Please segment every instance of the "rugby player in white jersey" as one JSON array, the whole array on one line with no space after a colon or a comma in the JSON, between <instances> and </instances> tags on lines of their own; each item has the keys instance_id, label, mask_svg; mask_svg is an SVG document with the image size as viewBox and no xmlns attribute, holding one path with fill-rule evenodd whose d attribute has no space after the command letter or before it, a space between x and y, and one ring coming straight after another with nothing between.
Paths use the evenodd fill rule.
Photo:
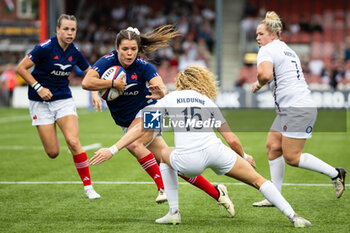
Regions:
<instances>
[{"instance_id":1,"label":"rugby player in white jersey","mask_svg":"<svg viewBox=\"0 0 350 233\"><path fill-rule=\"evenodd\" d=\"M163 217L155 221L160 224L179 224L181 221L178 197L178 173L191 177L201 174L206 168L210 168L218 175L225 175L239 180L256 188L287 217L288 217L295 227L308 227L312 224L307 220L297 215L290 205L272 183L264 178L254 170L255 164L252 156L245 154L239 139L230 129L217 106L213 101L217 94L216 82L213 74L205 68L198 66L189 66L177 76L175 85L177 89L160 100L151 108L149 112L155 112L155 118L160 113L165 114L173 124L175 139L175 148L167 148L162 150L162 160L160 166L170 211ZM90 160L90 164L97 165L109 159L121 149L143 135L145 131L141 121L137 126L128 131L117 143L109 148L103 148L97 151ZM222 143L211 126L215 127L225 140L229 147ZM153 94L161 89L156 86L149 86Z\"/></svg>"},{"instance_id":2,"label":"rugby player in white jersey","mask_svg":"<svg viewBox=\"0 0 350 233\"><path fill-rule=\"evenodd\" d=\"M342 168L335 168L311 154L302 152L306 139L311 138L314 124L317 116L317 108L311 97L310 91L305 80L298 55L285 43L280 40L282 29L282 23L278 15L273 11L267 13L265 19L261 21L257 28L256 37L259 48L257 60L258 72L257 78L258 80L252 87L254 94L265 84L269 85L273 95L275 103L275 108L277 115L270 129L267 139L267 153L269 161L271 180L280 192L284 175L285 163L295 167L299 167L324 174L332 179L335 189L337 198L341 197L345 189L345 179L346 171ZM252 204L256 207L263 207L274 206L269 201L265 200L258 202Z\"/></svg>"}]
</instances>

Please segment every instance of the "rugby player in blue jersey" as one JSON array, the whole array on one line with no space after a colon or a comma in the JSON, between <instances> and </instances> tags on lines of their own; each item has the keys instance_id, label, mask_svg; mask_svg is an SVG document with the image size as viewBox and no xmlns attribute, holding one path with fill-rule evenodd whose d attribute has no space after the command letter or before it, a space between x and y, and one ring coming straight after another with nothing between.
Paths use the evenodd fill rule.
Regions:
<instances>
[{"instance_id":1,"label":"rugby player in blue jersey","mask_svg":"<svg viewBox=\"0 0 350 233\"><path fill-rule=\"evenodd\" d=\"M36 127L46 153L51 158L57 158L60 148L56 128L56 123L63 134L66 141L67 145L73 156L74 163L83 183L85 192L89 199L95 199L100 198L100 194L96 193L92 186L87 155L80 143L78 121L76 109L69 86L69 82L68 77L76 64L86 74L91 66L72 42L76 38L77 22L75 16L71 15L62 14L57 21L56 31L57 35L39 44L18 64L17 73L29 84L28 91L30 113L32 120L32 125ZM97 93L93 93L94 98L98 99ZM30 73L29 69L34 66L34 70Z\"/></svg>"},{"instance_id":2,"label":"rugby player in blue jersey","mask_svg":"<svg viewBox=\"0 0 350 233\"><path fill-rule=\"evenodd\" d=\"M115 46L115 50L109 53L98 60L89 71L83 80L82 87L85 89L95 91L112 87L117 89L121 94L117 99L107 102L110 112L116 124L122 127L125 133L141 121L141 112L144 107L157 103L156 99L162 98L167 93L167 89L154 66L137 55L142 55L145 57L159 48L168 46L168 41L173 38L179 35L178 31L171 25L167 25L145 34L140 34L137 28L130 27L119 32L116 37ZM166 201L163 182L157 162L160 162L161 150L168 147L161 136L150 134L146 134L141 138L129 145L127 148L135 157L141 165L156 183L158 190L157 203L161 203ZM200 175L192 178L180 176L190 183L203 190L225 207L231 217L234 215L234 208L232 203L227 194L225 186L221 185L215 187ZM99 79L103 73L112 66L122 66L126 72L126 84L119 78L115 81ZM151 93L147 87L147 84L159 86L162 91L156 95ZM95 108L101 110L101 105L94 104Z\"/></svg>"}]
</instances>

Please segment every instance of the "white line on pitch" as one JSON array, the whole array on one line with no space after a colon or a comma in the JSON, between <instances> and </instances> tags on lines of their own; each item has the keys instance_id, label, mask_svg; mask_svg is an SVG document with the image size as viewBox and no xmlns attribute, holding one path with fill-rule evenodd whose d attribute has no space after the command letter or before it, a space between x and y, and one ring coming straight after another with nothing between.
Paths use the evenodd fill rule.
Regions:
<instances>
[{"instance_id":1,"label":"white line on pitch","mask_svg":"<svg viewBox=\"0 0 350 233\"><path fill-rule=\"evenodd\" d=\"M8 123L13 122L24 121L28 121L26 120L30 121L30 119L31 119L29 114L27 115L18 116L6 117L0 118L0 123Z\"/></svg>"},{"instance_id":2,"label":"white line on pitch","mask_svg":"<svg viewBox=\"0 0 350 233\"><path fill-rule=\"evenodd\" d=\"M88 145L84 146L83 147L83 148L85 151L98 148L102 147L102 144L100 143L95 143L93 144Z\"/></svg>"},{"instance_id":3,"label":"white line on pitch","mask_svg":"<svg viewBox=\"0 0 350 233\"><path fill-rule=\"evenodd\" d=\"M18 146L16 145L12 146L0 145L0 149L13 150L28 150L26 149L35 150L43 150L43 147L41 146Z\"/></svg>"},{"instance_id":4,"label":"white line on pitch","mask_svg":"<svg viewBox=\"0 0 350 233\"><path fill-rule=\"evenodd\" d=\"M22 146L16 145L10 146L4 145L0 145L0 149L13 150L29 150L27 149L34 150L43 150L43 147L41 146ZM86 151L93 149L99 148L103 145L100 143L94 143L89 145L83 146L83 149Z\"/></svg>"},{"instance_id":5,"label":"white line on pitch","mask_svg":"<svg viewBox=\"0 0 350 233\"><path fill-rule=\"evenodd\" d=\"M28 181L0 181L0 184L35 184L33 185L42 184L81 184L81 181L58 181L54 182L46 181L40 181L36 182ZM116 185L123 184L135 184L137 185L154 184L154 182L127 182L107 181L94 181L93 184L118 184ZM313 184L293 183L283 183L283 186L314 186L323 187L334 186L331 184ZM231 185L236 186L245 185L247 184L241 183L221 183L219 184L224 184L229 186ZM188 184L190 183L184 182L179 182L179 184ZM213 182L214 186L215 185L220 183ZM346 186L350 186L348 183Z\"/></svg>"}]
</instances>

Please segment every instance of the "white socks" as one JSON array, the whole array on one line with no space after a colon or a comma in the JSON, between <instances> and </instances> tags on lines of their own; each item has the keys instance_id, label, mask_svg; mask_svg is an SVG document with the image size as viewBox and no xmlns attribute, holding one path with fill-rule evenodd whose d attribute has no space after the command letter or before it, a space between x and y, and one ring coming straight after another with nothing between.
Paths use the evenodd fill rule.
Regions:
<instances>
[{"instance_id":1,"label":"white socks","mask_svg":"<svg viewBox=\"0 0 350 233\"><path fill-rule=\"evenodd\" d=\"M338 171L333 167L319 159L311 154L307 153L302 153L300 157L300 159L298 167L314 171L324 174L332 178L336 177L338 175Z\"/></svg>"},{"instance_id":2,"label":"white socks","mask_svg":"<svg viewBox=\"0 0 350 233\"><path fill-rule=\"evenodd\" d=\"M169 212L172 214L176 212L179 208L178 195L178 179L177 172L172 168L165 163L160 163L160 170L163 180L165 192L168 201L169 207Z\"/></svg>"},{"instance_id":3,"label":"white socks","mask_svg":"<svg viewBox=\"0 0 350 233\"><path fill-rule=\"evenodd\" d=\"M269 202L270 202L275 206L285 215L291 220L295 213L294 211L290 205L281 194L273 184L272 182L268 181L266 181L266 182L262 184L259 190Z\"/></svg>"},{"instance_id":4,"label":"white socks","mask_svg":"<svg viewBox=\"0 0 350 233\"><path fill-rule=\"evenodd\" d=\"M269 165L270 171L271 181L275 186L280 193L281 193L282 184L285 170L285 162L283 156L281 156L273 160L269 160Z\"/></svg>"}]
</instances>

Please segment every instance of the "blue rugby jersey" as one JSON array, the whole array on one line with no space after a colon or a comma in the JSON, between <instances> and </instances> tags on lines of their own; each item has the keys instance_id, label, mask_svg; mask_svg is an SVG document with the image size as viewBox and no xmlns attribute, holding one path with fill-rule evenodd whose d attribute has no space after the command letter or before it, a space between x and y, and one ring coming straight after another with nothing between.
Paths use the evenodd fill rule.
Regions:
<instances>
[{"instance_id":1,"label":"blue rugby jersey","mask_svg":"<svg viewBox=\"0 0 350 233\"><path fill-rule=\"evenodd\" d=\"M70 44L65 52L59 45L57 37L55 36L35 46L35 48L27 55L35 64L32 74L35 79L44 87L49 89L53 95L50 101L53 101L61 99L66 99L72 97L71 91L69 87L69 82L68 77L76 64L82 70L86 70L90 65L80 51L76 48L74 44ZM29 85L28 92L28 96L30 100L37 101L43 101L34 89Z\"/></svg>"},{"instance_id":2,"label":"blue rugby jersey","mask_svg":"<svg viewBox=\"0 0 350 233\"><path fill-rule=\"evenodd\" d=\"M128 127L134 119L137 113L146 106L151 104L155 104L157 101L153 99L148 99L144 96L152 94L146 86L145 84L158 75L157 71L153 65L145 61L139 56L130 66L125 69L126 73L126 81L127 85L122 95L115 99L111 101L107 101L108 106L111 114L116 124L124 127ZM122 66L118 59L116 50L113 50L111 53L107 54L101 58L94 64L92 68L99 73L100 77L102 77L103 73L109 68L113 66Z\"/></svg>"}]
</instances>

